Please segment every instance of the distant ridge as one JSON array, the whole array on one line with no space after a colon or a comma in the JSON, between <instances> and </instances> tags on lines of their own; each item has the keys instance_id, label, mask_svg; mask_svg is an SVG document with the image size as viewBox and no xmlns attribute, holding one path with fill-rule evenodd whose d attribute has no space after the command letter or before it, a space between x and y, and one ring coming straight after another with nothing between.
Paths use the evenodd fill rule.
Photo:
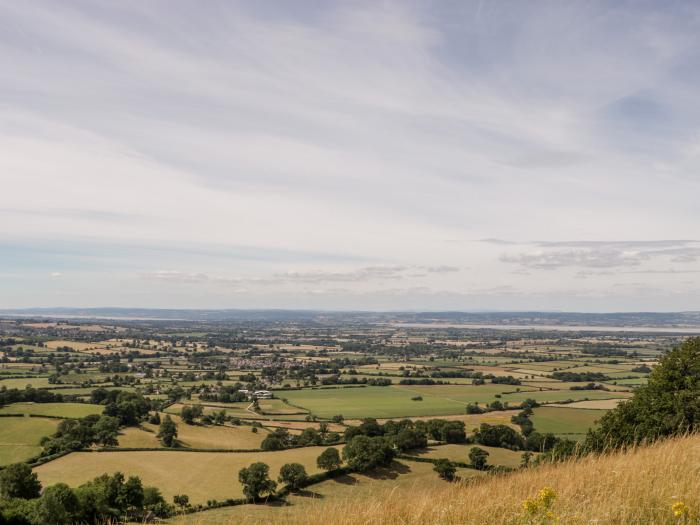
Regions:
<instances>
[{"instance_id":1,"label":"distant ridge","mask_svg":"<svg viewBox=\"0 0 700 525\"><path fill-rule=\"evenodd\" d=\"M434 312L385 312L266 309L162 309L105 307L97 308L80 308L56 307L48 308L0 309L0 316L5 317L68 319L160 320L212 322L259 321L281 321L332 322L337 321L365 323L470 325L527 326L555 327L559 326L604 327L700 328L700 311L678 312L621 312L599 313L564 312L462 312L456 311Z\"/></svg>"}]
</instances>

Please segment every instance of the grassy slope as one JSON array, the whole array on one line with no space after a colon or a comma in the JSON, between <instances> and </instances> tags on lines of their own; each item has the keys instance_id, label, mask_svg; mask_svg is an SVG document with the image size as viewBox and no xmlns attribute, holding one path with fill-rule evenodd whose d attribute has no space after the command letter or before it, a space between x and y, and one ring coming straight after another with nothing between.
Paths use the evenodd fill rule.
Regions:
<instances>
[{"instance_id":1,"label":"grassy slope","mask_svg":"<svg viewBox=\"0 0 700 525\"><path fill-rule=\"evenodd\" d=\"M377 486L375 490L356 494L351 491L338 497L320 499L308 504L277 508L272 519L269 514L236 511L226 523L272 523L284 525L302 525L318 523L318 517L323 515L323 522L335 525L355 525L359 523L380 523L388 525L416 525L428 523L438 523L446 525L487 524L509 525L534 523L525 519L522 508L523 500L535 496L542 487L552 487L558 495L552 508L559 523L611 525L668 525L681 523L670 510L674 502L683 501L696 513L700 512L700 436L666 441L658 445L606 457L589 457L580 462L545 466L501 477L494 477L477 484L432 484L410 487ZM223 523L219 521L208 521L204 512L192 524Z\"/></svg>"}]
</instances>

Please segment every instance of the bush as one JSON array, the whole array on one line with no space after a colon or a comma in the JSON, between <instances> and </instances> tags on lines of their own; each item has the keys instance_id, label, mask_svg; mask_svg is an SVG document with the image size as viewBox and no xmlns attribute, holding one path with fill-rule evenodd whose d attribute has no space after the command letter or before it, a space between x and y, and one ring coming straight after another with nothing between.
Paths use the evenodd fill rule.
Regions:
<instances>
[{"instance_id":1,"label":"bush","mask_svg":"<svg viewBox=\"0 0 700 525\"><path fill-rule=\"evenodd\" d=\"M434 466L433 470L439 474L440 478L449 481L455 480L456 468L449 460L445 459L439 459L434 462Z\"/></svg>"},{"instance_id":2,"label":"bush","mask_svg":"<svg viewBox=\"0 0 700 525\"><path fill-rule=\"evenodd\" d=\"M485 470L487 466L487 459L490 454L486 451L478 447L471 447L469 454L469 459L472 466L476 469L481 470Z\"/></svg>"}]
</instances>

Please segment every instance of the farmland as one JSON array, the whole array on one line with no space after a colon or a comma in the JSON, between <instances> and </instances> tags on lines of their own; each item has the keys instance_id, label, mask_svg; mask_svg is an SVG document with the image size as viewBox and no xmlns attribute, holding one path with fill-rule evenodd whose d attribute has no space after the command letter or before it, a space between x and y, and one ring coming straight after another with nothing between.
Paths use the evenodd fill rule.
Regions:
<instances>
[{"instance_id":1,"label":"farmland","mask_svg":"<svg viewBox=\"0 0 700 525\"><path fill-rule=\"evenodd\" d=\"M0 427L0 466L42 457L34 469L44 487L61 481L75 488L103 474L121 472L160 489L166 509L197 511L187 517L171 517L169 523L209 525L247 515L273 521L281 507L273 505L239 505L244 494L238 471L260 461L269 467L269 478L276 481L283 464L300 463L308 476L321 473L316 460L329 447L341 450L359 436L381 441L391 462L364 467L346 457L303 491L284 495L290 506L304 508L316 498L340 501L391 487L422 487L436 489L448 482L436 475L435 462L444 459L455 464L458 479L488 476L490 472L516 470L559 441L580 441L597 420L642 385L662 354L681 340L680 335L602 334L485 330L397 326L390 323L248 323L236 324L124 321L108 324L54 321L47 323L12 320L0 324L0 399ZM470 465L469 452L475 446L487 453L485 467ZM68 438L55 433L61 420L69 421ZM174 496L188 496L186 505L174 506ZM489 436L491 431L510 436L506 442ZM163 428L172 428L172 438L164 437ZM216 509L215 500L232 506ZM267 392L259 400L254 391Z\"/></svg>"},{"instance_id":2,"label":"farmland","mask_svg":"<svg viewBox=\"0 0 700 525\"><path fill-rule=\"evenodd\" d=\"M238 471L256 461L263 461L269 465L275 479L281 466L292 461L302 463L310 474L319 471L314 461L323 449L310 447L300 450L248 453L182 452L171 451L153 452L81 452L72 454L36 468L40 480L47 485L61 481L76 486L106 472L122 472L126 475L137 475L147 484L159 487L169 500L176 494L187 493L194 504L213 499L241 498L243 494L237 478Z\"/></svg>"},{"instance_id":3,"label":"farmland","mask_svg":"<svg viewBox=\"0 0 700 525\"><path fill-rule=\"evenodd\" d=\"M0 419L0 466L31 458L39 454L42 449L39 443L42 437L55 433L59 420L34 417L5 417Z\"/></svg>"}]
</instances>

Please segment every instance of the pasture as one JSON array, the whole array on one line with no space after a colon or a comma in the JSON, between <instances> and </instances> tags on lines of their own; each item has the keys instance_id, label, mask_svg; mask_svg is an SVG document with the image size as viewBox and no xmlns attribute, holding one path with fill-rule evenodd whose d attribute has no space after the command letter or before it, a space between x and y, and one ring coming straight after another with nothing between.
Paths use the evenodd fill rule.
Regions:
<instances>
[{"instance_id":1,"label":"pasture","mask_svg":"<svg viewBox=\"0 0 700 525\"><path fill-rule=\"evenodd\" d=\"M251 426L230 426L206 425L200 424L190 425L183 423L178 416L171 416L177 425L179 446L184 448L205 449L255 449L260 448L260 444L268 433L263 428L254 433ZM120 448L146 448L161 447L160 442L157 437L158 426L144 423L141 428L133 427L123 429L118 439Z\"/></svg>"},{"instance_id":2,"label":"pasture","mask_svg":"<svg viewBox=\"0 0 700 525\"><path fill-rule=\"evenodd\" d=\"M551 433L565 437L568 435L584 435L591 428L595 427L595 422L601 418L605 412L604 410L596 410L580 408L571 408L548 406L534 408L534 413L531 419L536 430L541 433Z\"/></svg>"},{"instance_id":3,"label":"pasture","mask_svg":"<svg viewBox=\"0 0 700 525\"><path fill-rule=\"evenodd\" d=\"M188 494L192 503L202 503L214 499L240 498L243 494L238 478L239 470L257 461L266 462L270 467L270 476L276 479L282 465L293 462L302 463L309 474L317 473L316 458L327 447L309 447L271 452L239 453L169 451L87 452L76 452L34 468L44 486L62 482L74 487L105 473L121 472L127 475L138 475L145 485L157 486L169 502L175 494Z\"/></svg>"},{"instance_id":4,"label":"pasture","mask_svg":"<svg viewBox=\"0 0 700 525\"><path fill-rule=\"evenodd\" d=\"M0 414L18 414L67 418L79 418L94 414L101 414L104 408L102 405L96 405L84 403L14 403L0 408Z\"/></svg>"},{"instance_id":5,"label":"pasture","mask_svg":"<svg viewBox=\"0 0 700 525\"><path fill-rule=\"evenodd\" d=\"M51 435L55 432L60 420L55 418L21 417L0 417L0 466L23 461L39 454L42 449L39 443L42 437Z\"/></svg>"}]
</instances>

